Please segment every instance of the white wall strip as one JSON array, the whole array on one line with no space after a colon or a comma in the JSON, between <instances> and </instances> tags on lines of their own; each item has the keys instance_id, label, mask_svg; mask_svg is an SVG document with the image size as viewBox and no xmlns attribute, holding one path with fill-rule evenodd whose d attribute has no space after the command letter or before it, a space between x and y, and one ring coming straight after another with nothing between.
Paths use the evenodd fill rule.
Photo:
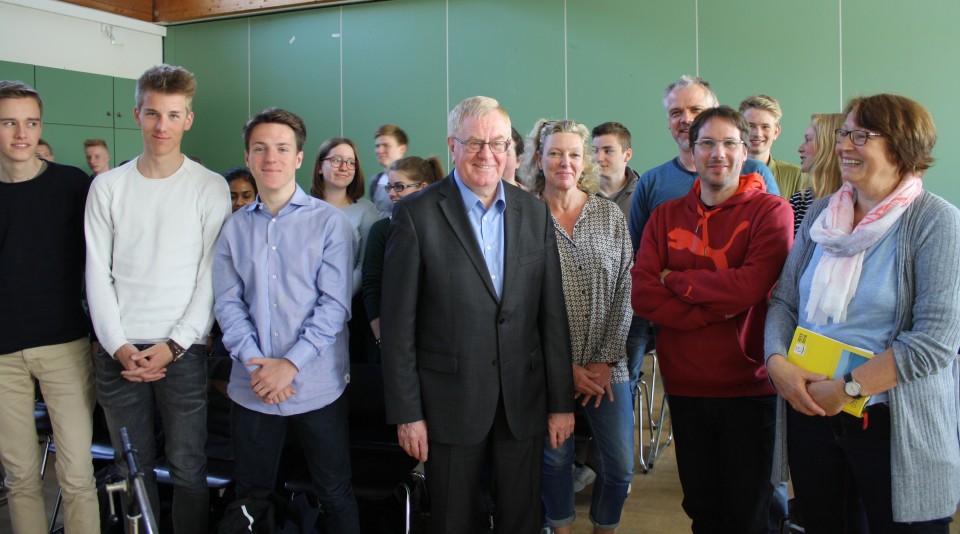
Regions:
<instances>
[{"instance_id":1,"label":"white wall strip","mask_svg":"<svg viewBox=\"0 0 960 534\"><path fill-rule=\"evenodd\" d=\"M246 56L247 62L247 106L248 108L247 117L252 116L252 67L251 42L252 36L251 23L252 17L247 17L247 52Z\"/></svg>"},{"instance_id":2,"label":"white wall strip","mask_svg":"<svg viewBox=\"0 0 960 534\"><path fill-rule=\"evenodd\" d=\"M838 15L839 25L838 23L839 46L839 110L842 111L844 104L843 75L843 26L842 15L843 11L842 0L838 0L838 7L839 11Z\"/></svg>"},{"instance_id":3,"label":"white wall strip","mask_svg":"<svg viewBox=\"0 0 960 534\"><path fill-rule=\"evenodd\" d=\"M568 101L569 99L568 74L568 40L567 13L567 0L564 0L563 7L563 41L564 63L564 118L569 119Z\"/></svg>"},{"instance_id":4,"label":"white wall strip","mask_svg":"<svg viewBox=\"0 0 960 534\"><path fill-rule=\"evenodd\" d=\"M451 109L450 102L450 70L449 21L449 0L445 0L445 5L445 92L445 105L443 115L446 118ZM451 155L449 150L446 150L446 169L451 171ZM446 121L443 127L443 132L447 131Z\"/></svg>"},{"instance_id":5,"label":"white wall strip","mask_svg":"<svg viewBox=\"0 0 960 534\"><path fill-rule=\"evenodd\" d=\"M694 25L695 23L695 68L696 76L700 78L700 61L699 38L699 0L694 0L695 16Z\"/></svg>"},{"instance_id":6,"label":"white wall strip","mask_svg":"<svg viewBox=\"0 0 960 534\"><path fill-rule=\"evenodd\" d=\"M343 6L340 9L340 137L345 137L343 131Z\"/></svg>"}]
</instances>

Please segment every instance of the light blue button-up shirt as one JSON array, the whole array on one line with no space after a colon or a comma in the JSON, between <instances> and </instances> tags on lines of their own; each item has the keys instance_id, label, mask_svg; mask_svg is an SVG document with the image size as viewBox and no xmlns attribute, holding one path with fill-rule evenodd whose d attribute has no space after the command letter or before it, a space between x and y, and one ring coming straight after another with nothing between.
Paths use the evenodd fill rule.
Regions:
<instances>
[{"instance_id":1,"label":"light blue button-up shirt","mask_svg":"<svg viewBox=\"0 0 960 534\"><path fill-rule=\"evenodd\" d=\"M498 298L502 300L504 263L504 212L506 204L502 183L498 183L495 199L488 210L483 203L460 179L455 169L454 174L454 180L461 194L470 224L483 256L490 277Z\"/></svg>"},{"instance_id":2,"label":"light blue button-up shirt","mask_svg":"<svg viewBox=\"0 0 960 534\"><path fill-rule=\"evenodd\" d=\"M267 414L291 415L320 409L340 397L349 379L349 358L347 324L350 315L352 279L356 245L349 219L332 205L306 195L298 185L290 202L274 217L259 199L234 213L223 226L216 248L213 270L216 317L223 332L223 341L234 360L228 391L230 398L246 408ZM269 405L260 400L250 388L250 372L257 367L244 365L250 358L287 358L300 369L292 384L296 394L282 403Z\"/></svg>"}]
</instances>

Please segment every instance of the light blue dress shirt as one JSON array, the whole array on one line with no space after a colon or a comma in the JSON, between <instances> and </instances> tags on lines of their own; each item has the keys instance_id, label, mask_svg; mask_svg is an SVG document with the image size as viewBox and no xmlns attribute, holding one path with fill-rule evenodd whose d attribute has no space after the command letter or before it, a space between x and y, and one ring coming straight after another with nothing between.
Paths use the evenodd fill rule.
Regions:
<instances>
[{"instance_id":1,"label":"light blue dress shirt","mask_svg":"<svg viewBox=\"0 0 960 534\"><path fill-rule=\"evenodd\" d=\"M350 317L352 279L357 246L349 220L341 211L329 204L306 195L298 185L289 203L275 217L259 199L234 213L224 225L217 244L214 261L215 314L223 332L223 341L234 360L228 391L230 398L246 408L266 414L292 415L320 409L339 398L349 380L349 359L347 322ZM249 359L258 357L287 358L300 369L292 384L296 394L286 401L272 405L262 402L250 388L250 372L257 367L244 365Z\"/></svg>"},{"instance_id":2,"label":"light blue dress shirt","mask_svg":"<svg viewBox=\"0 0 960 534\"><path fill-rule=\"evenodd\" d=\"M497 185L496 197L490 208L486 208L482 202L460 179L455 169L454 174L454 180L461 194L470 224L483 256L490 277L496 292L498 299L502 300L504 261L504 212L506 205L502 182Z\"/></svg>"}]
</instances>

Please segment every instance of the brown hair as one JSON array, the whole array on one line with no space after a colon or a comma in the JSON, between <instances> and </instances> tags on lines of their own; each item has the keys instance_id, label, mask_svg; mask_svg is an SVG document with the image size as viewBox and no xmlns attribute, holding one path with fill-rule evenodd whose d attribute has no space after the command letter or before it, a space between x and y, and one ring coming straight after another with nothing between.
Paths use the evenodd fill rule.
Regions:
<instances>
[{"instance_id":1,"label":"brown hair","mask_svg":"<svg viewBox=\"0 0 960 534\"><path fill-rule=\"evenodd\" d=\"M630 131L621 123L614 121L606 122L594 127L591 133L593 138L605 135L615 135L619 142L623 151L630 149L632 140Z\"/></svg>"},{"instance_id":2,"label":"brown hair","mask_svg":"<svg viewBox=\"0 0 960 534\"><path fill-rule=\"evenodd\" d=\"M888 157L898 168L899 175L903 177L910 173L916 173L921 175L935 163L932 151L937 140L936 128L931 115L924 106L906 97L892 94L879 94L871 96L859 96L851 99L844 110L844 116L851 116L859 126L882 134L888 148Z\"/></svg>"},{"instance_id":3,"label":"brown hair","mask_svg":"<svg viewBox=\"0 0 960 534\"><path fill-rule=\"evenodd\" d=\"M289 111L275 107L270 107L263 110L250 118L245 124L242 131L245 152L249 151L249 142L251 133L256 126L263 124L278 124L285 125L291 128L294 132L297 152L301 152L306 138L306 127L301 117Z\"/></svg>"},{"instance_id":4,"label":"brown hair","mask_svg":"<svg viewBox=\"0 0 960 534\"><path fill-rule=\"evenodd\" d=\"M0 99L8 99L31 98L35 100L39 108L42 116L43 108L42 100L38 92L30 86L20 81L0 80Z\"/></svg>"},{"instance_id":5,"label":"brown hair","mask_svg":"<svg viewBox=\"0 0 960 534\"><path fill-rule=\"evenodd\" d=\"M429 184L435 183L444 177L444 172L443 165L435 155L425 159L415 156L398 159L389 167L388 171L403 172L408 179L423 182Z\"/></svg>"},{"instance_id":6,"label":"brown hair","mask_svg":"<svg viewBox=\"0 0 960 534\"><path fill-rule=\"evenodd\" d=\"M349 145L353 150L356 161L356 165L354 179L346 188L346 193L353 203L363 197L365 189L364 184L364 176L362 170L359 154L356 144L351 139L340 137L335 137L327 140L319 147L314 167L311 191L311 195L322 200L325 200L325 184L322 172L322 166L323 162L328 156L332 149L340 145L345 144Z\"/></svg>"},{"instance_id":7,"label":"brown hair","mask_svg":"<svg viewBox=\"0 0 960 534\"><path fill-rule=\"evenodd\" d=\"M689 138L691 146L696 143L700 131L707 121L716 118L724 120L737 127L741 135L741 140L746 144L749 137L749 127L743 117L739 112L728 106L723 105L705 110L696 117L690 127L689 132Z\"/></svg>"},{"instance_id":8,"label":"brown hair","mask_svg":"<svg viewBox=\"0 0 960 534\"><path fill-rule=\"evenodd\" d=\"M398 145L408 145L408 139L407 135L399 126L392 124L384 124L379 127L375 133L374 138L382 136L391 136L397 141Z\"/></svg>"},{"instance_id":9,"label":"brown hair","mask_svg":"<svg viewBox=\"0 0 960 534\"><path fill-rule=\"evenodd\" d=\"M192 100L195 95L197 88L196 80L193 74L182 67L165 64L159 64L145 71L138 80L135 91L135 99L137 108L142 107L144 97L147 92L153 92L170 95L183 95L186 100L186 107L188 112L192 110Z\"/></svg>"}]
</instances>

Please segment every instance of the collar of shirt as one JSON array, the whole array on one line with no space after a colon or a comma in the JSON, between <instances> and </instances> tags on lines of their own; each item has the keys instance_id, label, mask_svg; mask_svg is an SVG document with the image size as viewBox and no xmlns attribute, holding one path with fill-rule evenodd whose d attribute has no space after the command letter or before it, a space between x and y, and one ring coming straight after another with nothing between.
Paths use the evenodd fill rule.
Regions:
<instances>
[{"instance_id":1,"label":"collar of shirt","mask_svg":"<svg viewBox=\"0 0 960 534\"><path fill-rule=\"evenodd\" d=\"M293 195L289 201L280 211L277 216L281 216L286 212L293 208L290 206L304 206L309 204L310 197L303 191L301 187L297 184ZM259 193L254 201L240 209L252 212L256 210L267 210L266 204L261 201Z\"/></svg>"},{"instance_id":2,"label":"collar of shirt","mask_svg":"<svg viewBox=\"0 0 960 534\"><path fill-rule=\"evenodd\" d=\"M455 168L453 174L455 184L456 184L463 200L465 207L468 212L479 203L482 212L489 211L476 194L465 185L459 177ZM506 203L504 189L501 181L497 185L497 190L495 194L495 200L490 208L496 208L499 213L503 213Z\"/></svg>"}]
</instances>

